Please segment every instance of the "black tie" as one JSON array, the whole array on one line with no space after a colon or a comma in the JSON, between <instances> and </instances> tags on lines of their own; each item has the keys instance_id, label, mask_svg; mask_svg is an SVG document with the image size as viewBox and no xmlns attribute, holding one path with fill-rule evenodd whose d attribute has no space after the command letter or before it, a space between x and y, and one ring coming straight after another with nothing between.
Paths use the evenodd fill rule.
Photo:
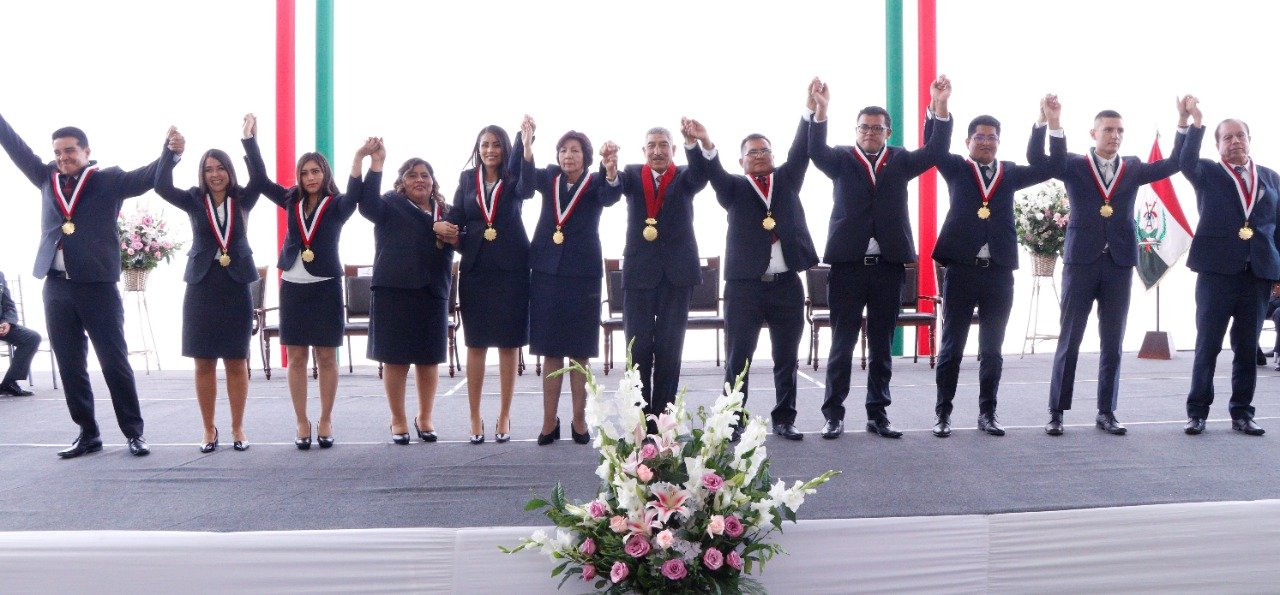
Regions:
<instances>
[{"instance_id":1,"label":"black tie","mask_svg":"<svg viewBox=\"0 0 1280 595\"><path fill-rule=\"evenodd\" d=\"M991 166L987 165L982 165L980 168L984 181L989 184L991 182L993 174Z\"/></svg>"}]
</instances>

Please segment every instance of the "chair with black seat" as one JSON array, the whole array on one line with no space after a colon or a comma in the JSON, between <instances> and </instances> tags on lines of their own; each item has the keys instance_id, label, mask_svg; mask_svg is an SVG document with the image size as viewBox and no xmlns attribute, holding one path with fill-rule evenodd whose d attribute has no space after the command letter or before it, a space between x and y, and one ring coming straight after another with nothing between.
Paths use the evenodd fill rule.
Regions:
<instances>
[{"instance_id":1,"label":"chair with black seat","mask_svg":"<svg viewBox=\"0 0 1280 595\"><path fill-rule=\"evenodd\" d=\"M447 352L449 377L454 377L456 371L462 371L462 366L457 344L457 333L460 328L462 319L458 296L459 276L459 261L453 261L451 269L451 281L448 311L448 339Z\"/></svg>"},{"instance_id":2,"label":"chair with black seat","mask_svg":"<svg viewBox=\"0 0 1280 595\"><path fill-rule=\"evenodd\" d=\"M606 376L613 366L613 333L624 331L623 314L622 267L622 259L608 259L604 259L604 268L605 298L602 303L604 314L601 323L604 336L604 358L602 366Z\"/></svg>"},{"instance_id":3,"label":"chair with black seat","mask_svg":"<svg viewBox=\"0 0 1280 595\"><path fill-rule=\"evenodd\" d=\"M266 367L267 358L266 347L265 316L260 315L264 310L267 267L257 267L258 279L249 285L253 315L253 322L251 330L251 335L257 336L259 349L262 357L266 378L270 380L270 370ZM252 366L246 361L250 378L252 375ZM275 329L278 335L278 324Z\"/></svg>"},{"instance_id":4,"label":"chair with black seat","mask_svg":"<svg viewBox=\"0 0 1280 595\"><path fill-rule=\"evenodd\" d=\"M351 338L355 336L368 337L372 300L372 276L359 274L361 269L371 270L371 265L344 265L344 309L345 313L344 332L348 355L349 373L354 373L354 355ZM381 378L383 373L383 364L378 364L378 377Z\"/></svg>"},{"instance_id":5,"label":"chair with black seat","mask_svg":"<svg viewBox=\"0 0 1280 595\"><path fill-rule=\"evenodd\" d=\"M922 327L927 328L929 345L929 359L930 369L936 366L936 345L937 317L935 313L923 310L920 306L923 301L937 304L942 300L936 296L918 295L918 264L909 262L905 267L901 302L896 325L900 327L912 326L918 330ZM866 336L867 324L864 317L861 329L861 366L865 371L867 363L867 341ZM913 341L915 348L913 362L919 362L919 341Z\"/></svg>"},{"instance_id":6,"label":"chair with black seat","mask_svg":"<svg viewBox=\"0 0 1280 595\"><path fill-rule=\"evenodd\" d=\"M47 336L47 332L42 332L38 329L33 329L25 319L25 298L23 288L22 277L19 275L12 278L10 289L10 296L14 303L19 325L39 333L44 338L36 352L48 352L50 358L52 387L58 389L58 378L57 363ZM0 352L0 357L8 357L11 361L15 354L13 345L5 343L6 349ZM27 378L29 386L34 387L33 374L29 371Z\"/></svg>"},{"instance_id":7,"label":"chair with black seat","mask_svg":"<svg viewBox=\"0 0 1280 595\"><path fill-rule=\"evenodd\" d=\"M831 328L831 317L828 296L828 290L830 271L830 265L820 264L805 271L805 282L807 294L805 302L806 318L810 327L809 354L807 362L812 365L815 372L819 367L819 337L821 328Z\"/></svg>"},{"instance_id":8,"label":"chair with black seat","mask_svg":"<svg viewBox=\"0 0 1280 595\"><path fill-rule=\"evenodd\" d=\"M723 345L722 335L725 328L725 320L722 310L721 281L721 258L717 256L701 258L702 283L693 287L688 318L686 326L686 330L714 330L716 334L716 365L721 366L721 349Z\"/></svg>"}]
</instances>

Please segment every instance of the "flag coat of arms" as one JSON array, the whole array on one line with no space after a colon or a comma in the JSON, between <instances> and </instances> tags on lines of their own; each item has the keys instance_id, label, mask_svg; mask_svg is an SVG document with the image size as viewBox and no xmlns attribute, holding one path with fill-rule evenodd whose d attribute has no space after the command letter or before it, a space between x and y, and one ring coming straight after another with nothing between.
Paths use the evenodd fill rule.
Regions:
<instances>
[{"instance_id":1,"label":"flag coat of arms","mask_svg":"<svg viewBox=\"0 0 1280 595\"><path fill-rule=\"evenodd\" d=\"M1189 249L1193 233L1174 191L1171 181L1167 177L1147 185L1140 191L1135 211L1136 230L1139 253L1137 272L1145 287L1149 290L1157 285L1163 277ZM1148 162L1163 160L1158 134L1152 147Z\"/></svg>"}]
</instances>

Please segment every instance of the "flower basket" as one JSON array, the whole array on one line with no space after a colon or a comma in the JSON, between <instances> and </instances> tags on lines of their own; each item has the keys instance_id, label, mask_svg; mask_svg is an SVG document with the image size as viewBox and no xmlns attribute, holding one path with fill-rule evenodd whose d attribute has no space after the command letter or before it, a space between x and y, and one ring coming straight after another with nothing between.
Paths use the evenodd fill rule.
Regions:
<instances>
[{"instance_id":1,"label":"flower basket","mask_svg":"<svg viewBox=\"0 0 1280 595\"><path fill-rule=\"evenodd\" d=\"M514 548L501 548L508 554L527 549L541 551L553 560L552 577L562 576L560 585L574 577L604 593L763 593L763 587L748 574L762 570L766 561L783 550L765 538L786 520L795 521L796 510L815 489L839 473L832 470L806 482L797 480L791 487L770 478L765 444L766 422L759 417L749 419L738 443L730 443L733 425L747 415L740 390L746 371L709 408L698 408L699 428L693 428L681 394L661 415L643 415L640 376L630 360L615 396L603 397L590 371L576 365L553 374L580 373L587 377L588 397L585 416L601 459L595 473L602 479L600 493L588 502L569 503L560 484L553 490L550 500L534 499L525 510L547 509L544 514L556 524L554 536L541 529Z\"/></svg>"},{"instance_id":2,"label":"flower basket","mask_svg":"<svg viewBox=\"0 0 1280 595\"><path fill-rule=\"evenodd\" d=\"M146 291L150 271L145 269L124 269L123 274L125 291Z\"/></svg>"},{"instance_id":3,"label":"flower basket","mask_svg":"<svg viewBox=\"0 0 1280 595\"><path fill-rule=\"evenodd\" d=\"M1033 266L1033 275L1037 277L1052 277L1055 272L1058 259L1057 255L1053 254L1032 254Z\"/></svg>"},{"instance_id":4,"label":"flower basket","mask_svg":"<svg viewBox=\"0 0 1280 595\"><path fill-rule=\"evenodd\" d=\"M130 290L128 277L130 270L149 271L157 267L160 262L169 262L170 258L182 248L183 244L169 238L169 229L162 217L154 216L145 208L139 207L129 215L121 214L118 220L118 233L120 244L122 270L126 276L126 290ZM145 290L145 276L141 286Z\"/></svg>"},{"instance_id":5,"label":"flower basket","mask_svg":"<svg viewBox=\"0 0 1280 595\"><path fill-rule=\"evenodd\" d=\"M1020 193L1014 203L1015 225L1018 243L1025 247L1035 258L1041 255L1055 257L1061 255L1065 244L1065 235L1069 220L1069 204L1065 189L1057 180L1051 180Z\"/></svg>"}]
</instances>

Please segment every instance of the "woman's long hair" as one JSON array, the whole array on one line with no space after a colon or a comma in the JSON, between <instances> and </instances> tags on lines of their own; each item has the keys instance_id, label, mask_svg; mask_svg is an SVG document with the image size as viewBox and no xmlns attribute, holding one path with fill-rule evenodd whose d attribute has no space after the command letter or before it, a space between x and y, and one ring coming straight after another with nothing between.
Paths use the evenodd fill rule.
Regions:
<instances>
[{"instance_id":1,"label":"woman's long hair","mask_svg":"<svg viewBox=\"0 0 1280 595\"><path fill-rule=\"evenodd\" d=\"M309 161L316 161L322 172L323 177L321 195L337 195L339 190L333 178L331 167L328 160L323 154L316 152L309 152L302 155L298 160L295 171L295 179L297 183L295 195L300 202L307 198L305 191L301 186L302 171L305 164Z\"/></svg>"},{"instance_id":2,"label":"woman's long hair","mask_svg":"<svg viewBox=\"0 0 1280 595\"><path fill-rule=\"evenodd\" d=\"M199 188L202 194L206 196L210 195L205 173L204 169L209 158L213 158L219 162L228 174L228 186L226 191L227 197L239 198L240 188L237 183L236 173L228 154L222 150L214 148L207 151L203 154L199 162Z\"/></svg>"}]
</instances>

